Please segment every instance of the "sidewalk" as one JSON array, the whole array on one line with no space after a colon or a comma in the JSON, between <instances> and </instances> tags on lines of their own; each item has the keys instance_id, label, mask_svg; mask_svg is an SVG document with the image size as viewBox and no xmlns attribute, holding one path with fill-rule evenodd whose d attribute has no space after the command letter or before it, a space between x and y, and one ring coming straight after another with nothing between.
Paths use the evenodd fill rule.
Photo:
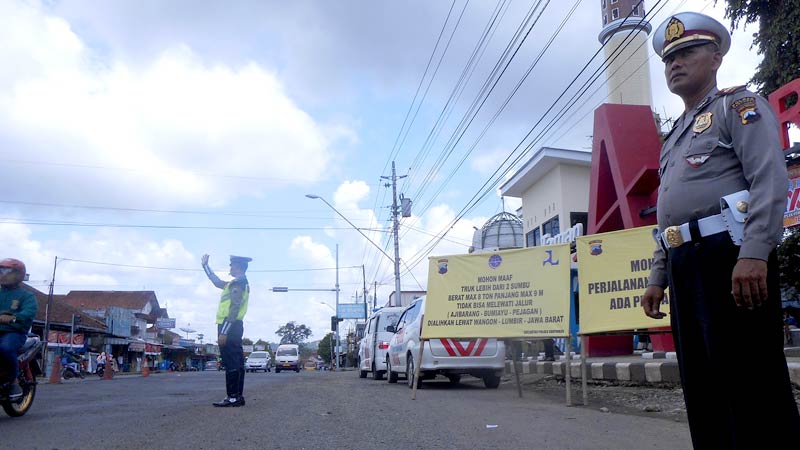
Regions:
<instances>
[{"instance_id":1,"label":"sidewalk","mask_svg":"<svg viewBox=\"0 0 800 450\"><path fill-rule=\"evenodd\" d=\"M603 357L587 357L587 380L625 381L655 383L680 383L680 378L677 360L674 353L652 352L648 353ZM549 374L561 376L566 375L566 363L565 356L561 355L559 361L551 362L529 360L520 363L521 374ZM783 349L786 355L790 378L793 384L800 386L800 347L790 347ZM570 367L572 379L581 380L581 363L579 355L574 355ZM507 375L514 376L514 369L511 361L507 361L505 370ZM735 372L736 368L733 364L729 372Z\"/></svg>"}]
</instances>

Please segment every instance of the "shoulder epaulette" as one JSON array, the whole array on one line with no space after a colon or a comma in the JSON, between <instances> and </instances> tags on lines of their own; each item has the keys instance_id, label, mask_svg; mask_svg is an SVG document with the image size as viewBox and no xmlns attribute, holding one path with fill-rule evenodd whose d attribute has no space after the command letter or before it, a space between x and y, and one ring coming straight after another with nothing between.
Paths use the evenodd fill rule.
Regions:
<instances>
[{"instance_id":1,"label":"shoulder epaulette","mask_svg":"<svg viewBox=\"0 0 800 450\"><path fill-rule=\"evenodd\" d=\"M722 89L719 90L716 94L716 96L724 96L736 93L746 89L747 85L738 85L740 86L735 86Z\"/></svg>"}]
</instances>

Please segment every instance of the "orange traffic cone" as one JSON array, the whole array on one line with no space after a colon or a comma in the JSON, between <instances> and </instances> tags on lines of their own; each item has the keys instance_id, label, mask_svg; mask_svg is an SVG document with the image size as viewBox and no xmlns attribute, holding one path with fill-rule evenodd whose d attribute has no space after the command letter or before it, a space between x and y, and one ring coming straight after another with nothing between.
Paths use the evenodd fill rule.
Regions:
<instances>
[{"instance_id":1,"label":"orange traffic cone","mask_svg":"<svg viewBox=\"0 0 800 450\"><path fill-rule=\"evenodd\" d=\"M144 377L148 377L149 375L149 369L146 355L143 359L143 363L144 363L142 370L142 376Z\"/></svg>"},{"instance_id":2,"label":"orange traffic cone","mask_svg":"<svg viewBox=\"0 0 800 450\"><path fill-rule=\"evenodd\" d=\"M111 380L113 377L113 365L110 359L107 359L105 365L104 369L103 380Z\"/></svg>"},{"instance_id":3,"label":"orange traffic cone","mask_svg":"<svg viewBox=\"0 0 800 450\"><path fill-rule=\"evenodd\" d=\"M60 358L56 356L54 359L53 368L52 366L51 372L48 383L53 384L62 384L61 376L60 372L61 372Z\"/></svg>"}]
</instances>

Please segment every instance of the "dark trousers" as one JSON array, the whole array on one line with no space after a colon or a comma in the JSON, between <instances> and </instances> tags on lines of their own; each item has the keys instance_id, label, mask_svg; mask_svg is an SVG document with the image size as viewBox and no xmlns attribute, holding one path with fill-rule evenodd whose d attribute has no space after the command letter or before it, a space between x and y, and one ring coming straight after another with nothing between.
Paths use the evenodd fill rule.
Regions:
<instances>
[{"instance_id":1,"label":"dark trousers","mask_svg":"<svg viewBox=\"0 0 800 450\"><path fill-rule=\"evenodd\" d=\"M0 363L1 371L5 376L0 380L0 384L10 382L17 378L19 369L18 358L18 354L19 350L25 342L27 334L7 331L4 331L0 333Z\"/></svg>"},{"instance_id":2,"label":"dark trousers","mask_svg":"<svg viewBox=\"0 0 800 450\"><path fill-rule=\"evenodd\" d=\"M773 250L768 262L768 301L753 311L736 306L732 294L732 274L740 249L732 243L727 233L721 233L669 250L668 265L671 295L671 319L692 440L695 449L761 449L769 442L776 442L773 448L794 448L797 444L796 430L800 430L800 419L793 395L783 348L777 256Z\"/></svg>"},{"instance_id":3,"label":"dark trousers","mask_svg":"<svg viewBox=\"0 0 800 450\"><path fill-rule=\"evenodd\" d=\"M244 378L245 374L243 349L242 347L243 325L242 321L234 321L227 335L226 345L220 347L222 362L225 368L226 376L226 388L228 397L238 397L243 395ZM222 325L218 325L218 333L221 331Z\"/></svg>"}]
</instances>

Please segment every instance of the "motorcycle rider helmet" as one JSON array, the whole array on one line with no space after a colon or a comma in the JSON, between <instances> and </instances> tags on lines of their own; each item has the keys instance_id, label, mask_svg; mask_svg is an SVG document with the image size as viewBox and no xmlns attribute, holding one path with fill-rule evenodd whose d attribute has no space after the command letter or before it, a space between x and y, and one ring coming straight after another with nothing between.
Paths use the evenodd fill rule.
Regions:
<instances>
[{"instance_id":1,"label":"motorcycle rider helmet","mask_svg":"<svg viewBox=\"0 0 800 450\"><path fill-rule=\"evenodd\" d=\"M27 273L25 264L19 260L11 258L0 260L0 285L4 285L15 286L23 281Z\"/></svg>"}]
</instances>

